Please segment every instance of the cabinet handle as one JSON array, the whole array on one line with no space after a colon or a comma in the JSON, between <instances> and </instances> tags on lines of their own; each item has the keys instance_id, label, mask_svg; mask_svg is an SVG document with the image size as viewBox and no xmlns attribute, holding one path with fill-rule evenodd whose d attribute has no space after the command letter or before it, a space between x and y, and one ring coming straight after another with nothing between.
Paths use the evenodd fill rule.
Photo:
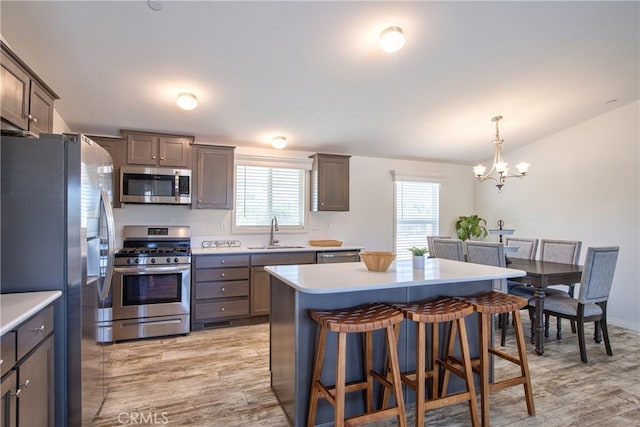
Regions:
<instances>
[{"instance_id":1,"label":"cabinet handle","mask_svg":"<svg viewBox=\"0 0 640 427\"><path fill-rule=\"evenodd\" d=\"M45 330L45 326L43 325L39 326L41 327L36 327L32 328L32 332L37 333L43 333Z\"/></svg>"},{"instance_id":2,"label":"cabinet handle","mask_svg":"<svg viewBox=\"0 0 640 427\"><path fill-rule=\"evenodd\" d=\"M20 398L20 396L22 391L23 390L19 389L14 393L10 393L10 396L15 396L16 398Z\"/></svg>"},{"instance_id":3,"label":"cabinet handle","mask_svg":"<svg viewBox=\"0 0 640 427\"><path fill-rule=\"evenodd\" d=\"M23 384L19 384L19 388L20 387L28 388L30 384L30 380L28 378Z\"/></svg>"}]
</instances>

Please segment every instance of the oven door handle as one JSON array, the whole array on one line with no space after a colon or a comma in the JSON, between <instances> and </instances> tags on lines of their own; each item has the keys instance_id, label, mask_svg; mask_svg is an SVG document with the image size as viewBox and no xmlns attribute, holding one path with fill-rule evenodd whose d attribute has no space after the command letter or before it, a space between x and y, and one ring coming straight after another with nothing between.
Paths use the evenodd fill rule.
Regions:
<instances>
[{"instance_id":1,"label":"oven door handle","mask_svg":"<svg viewBox=\"0 0 640 427\"><path fill-rule=\"evenodd\" d=\"M107 232L107 262L104 280L103 279L102 287L99 291L100 301L104 301L108 296L111 289L114 267L115 252L114 248L115 242L115 230L113 213L110 202L108 192L103 188L100 193L101 195L101 203L104 210Z\"/></svg>"},{"instance_id":2,"label":"oven door handle","mask_svg":"<svg viewBox=\"0 0 640 427\"><path fill-rule=\"evenodd\" d=\"M190 271L190 265L183 265L179 266L175 265L171 265L167 266L134 266L130 267L120 266L114 268L114 272L117 274L136 274L141 275L145 274L168 273L174 273L186 271Z\"/></svg>"}]
</instances>

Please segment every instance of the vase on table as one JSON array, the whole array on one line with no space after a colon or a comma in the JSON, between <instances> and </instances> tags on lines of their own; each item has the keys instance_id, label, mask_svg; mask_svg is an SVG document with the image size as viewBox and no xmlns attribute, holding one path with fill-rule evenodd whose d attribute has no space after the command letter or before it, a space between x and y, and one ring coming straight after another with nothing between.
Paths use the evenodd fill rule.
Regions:
<instances>
[{"instance_id":1,"label":"vase on table","mask_svg":"<svg viewBox=\"0 0 640 427\"><path fill-rule=\"evenodd\" d=\"M412 257L413 268L416 269L424 269L425 263L425 256L423 255L416 255Z\"/></svg>"}]
</instances>

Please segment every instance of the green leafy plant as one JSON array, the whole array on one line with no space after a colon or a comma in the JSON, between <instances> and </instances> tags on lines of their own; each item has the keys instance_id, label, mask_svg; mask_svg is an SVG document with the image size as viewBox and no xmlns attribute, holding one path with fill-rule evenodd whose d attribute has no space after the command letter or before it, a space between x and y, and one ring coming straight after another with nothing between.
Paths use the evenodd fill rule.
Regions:
<instances>
[{"instance_id":1,"label":"green leafy plant","mask_svg":"<svg viewBox=\"0 0 640 427\"><path fill-rule=\"evenodd\" d=\"M416 247L413 247L408 249L412 254L414 256L423 256L427 254L428 253L428 249L425 247L420 248Z\"/></svg>"},{"instance_id":2,"label":"green leafy plant","mask_svg":"<svg viewBox=\"0 0 640 427\"><path fill-rule=\"evenodd\" d=\"M486 228L486 220L476 215L472 215L468 216L460 216L455 224L458 238L464 241L473 238L482 238L487 236L488 232Z\"/></svg>"}]
</instances>

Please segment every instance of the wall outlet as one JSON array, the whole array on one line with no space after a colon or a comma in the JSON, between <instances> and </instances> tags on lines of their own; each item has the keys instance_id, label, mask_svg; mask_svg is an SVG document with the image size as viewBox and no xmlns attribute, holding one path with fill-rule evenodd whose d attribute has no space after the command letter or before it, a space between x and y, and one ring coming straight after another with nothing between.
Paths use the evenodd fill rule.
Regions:
<instances>
[{"instance_id":1,"label":"wall outlet","mask_svg":"<svg viewBox=\"0 0 640 427\"><path fill-rule=\"evenodd\" d=\"M227 230L227 222L224 220L223 219L220 223L220 229L223 230Z\"/></svg>"}]
</instances>

